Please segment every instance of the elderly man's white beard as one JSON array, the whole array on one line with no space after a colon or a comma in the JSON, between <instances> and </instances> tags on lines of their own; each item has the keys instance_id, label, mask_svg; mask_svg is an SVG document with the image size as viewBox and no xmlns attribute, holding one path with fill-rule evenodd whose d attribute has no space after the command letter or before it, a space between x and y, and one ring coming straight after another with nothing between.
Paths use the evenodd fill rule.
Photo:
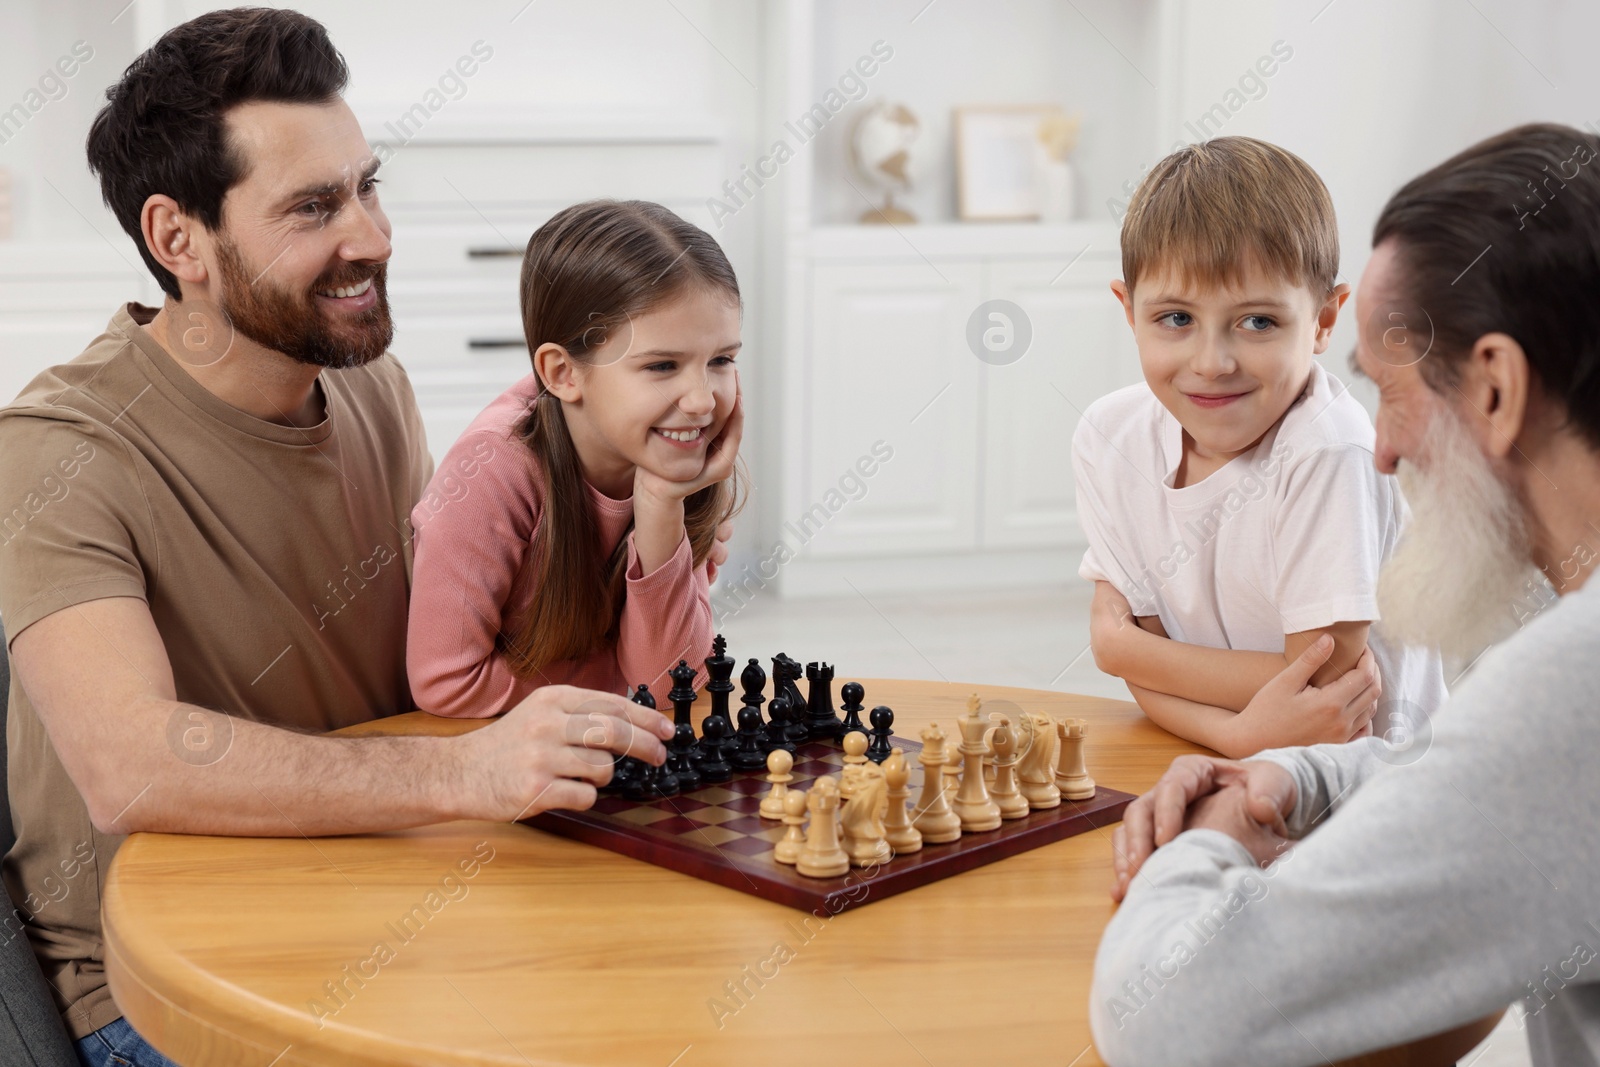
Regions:
<instances>
[{"instance_id":1,"label":"elderly man's white beard","mask_svg":"<svg viewBox=\"0 0 1600 1067\"><path fill-rule=\"evenodd\" d=\"M1436 647L1447 657L1469 660L1517 627L1512 605L1526 592L1526 581L1534 574L1523 508L1513 491L1499 478L1453 410L1440 407L1427 428L1425 468L1403 460L1396 473L1413 514L1397 547L1380 572L1377 595L1382 633L1403 643Z\"/></svg>"}]
</instances>

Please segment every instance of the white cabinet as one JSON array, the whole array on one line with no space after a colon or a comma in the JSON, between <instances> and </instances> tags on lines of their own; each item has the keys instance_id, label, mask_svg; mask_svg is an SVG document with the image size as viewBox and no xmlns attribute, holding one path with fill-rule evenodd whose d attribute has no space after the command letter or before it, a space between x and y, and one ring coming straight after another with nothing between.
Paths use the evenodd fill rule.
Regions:
<instances>
[{"instance_id":1,"label":"white cabinet","mask_svg":"<svg viewBox=\"0 0 1600 1067\"><path fill-rule=\"evenodd\" d=\"M884 263L883 265L818 263L813 272L813 316L807 366L805 503L793 523L819 557L970 548L975 542L977 502L972 491L978 468L978 430L970 411L978 389L980 364L964 344L965 321L981 299L981 270L973 264ZM873 445L880 440L893 453L858 491L849 475L863 456L873 460ZM862 495L836 511L814 536L806 518L819 519L829 491Z\"/></svg>"},{"instance_id":2,"label":"white cabinet","mask_svg":"<svg viewBox=\"0 0 1600 1067\"><path fill-rule=\"evenodd\" d=\"M984 548L1048 548L1068 545L1078 538L1070 457L1071 440L1082 413L1097 397L1139 379L1137 356L1121 307L1107 286L1099 262L1077 263L1064 273L1054 261L1000 261L989 267L988 296L1012 301L1026 312L1033 337L1023 358L1005 365L985 365L982 412L984 459L982 469L980 543Z\"/></svg>"},{"instance_id":3,"label":"white cabinet","mask_svg":"<svg viewBox=\"0 0 1600 1067\"><path fill-rule=\"evenodd\" d=\"M826 254L811 261L807 328L800 351L802 397L785 398L784 411L800 411L799 432L786 440L804 462L789 465L798 482L785 495L787 540L803 547L802 562L786 576L786 593L805 595L842 577L861 587L893 588L909 557L951 582L1010 581L1019 568L998 561L1021 551L1039 551L1065 561L1081 542L1074 507L1069 444L1082 412L1096 397L1138 378L1137 357L1121 309L1106 283L1117 271L1114 242L1075 261L1066 251L1050 258L973 255L972 244L931 228L907 232L931 254L908 259L907 249L853 235L821 243ZM970 341L974 315L981 333L995 300L1009 301L1003 326L1031 336L1020 358L986 355ZM868 480L847 477L864 456L878 469Z\"/></svg>"}]
</instances>

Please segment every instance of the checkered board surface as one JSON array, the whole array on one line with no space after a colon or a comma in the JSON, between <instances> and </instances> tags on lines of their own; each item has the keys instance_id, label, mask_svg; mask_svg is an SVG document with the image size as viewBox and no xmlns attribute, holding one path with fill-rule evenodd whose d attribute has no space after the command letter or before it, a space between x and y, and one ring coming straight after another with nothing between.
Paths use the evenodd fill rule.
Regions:
<instances>
[{"instance_id":1,"label":"checkered board surface","mask_svg":"<svg viewBox=\"0 0 1600 1067\"><path fill-rule=\"evenodd\" d=\"M1064 801L1058 808L1030 813L1025 819L1007 820L995 831L964 834L956 842L924 845L920 851L898 856L876 869L853 869L845 876L823 879L806 878L772 858L773 845L784 835L783 823L759 818L759 802L770 788L764 772L736 772L732 780L671 798L641 802L603 793L589 812L547 811L524 821L532 826L792 907L820 913L835 914L1117 821L1133 796L1103 787L1088 801ZM817 777L841 774L844 752L835 742L813 741L799 746L790 788L806 790ZM910 803L919 796L923 768L915 761L922 745L897 738L891 743L905 753L910 771Z\"/></svg>"}]
</instances>

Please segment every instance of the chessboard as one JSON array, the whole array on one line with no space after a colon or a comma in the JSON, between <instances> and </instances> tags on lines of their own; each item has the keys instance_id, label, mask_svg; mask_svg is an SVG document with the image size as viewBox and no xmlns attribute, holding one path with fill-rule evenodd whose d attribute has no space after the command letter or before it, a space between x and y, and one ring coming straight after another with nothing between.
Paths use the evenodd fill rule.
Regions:
<instances>
[{"instance_id":1,"label":"chessboard","mask_svg":"<svg viewBox=\"0 0 1600 1067\"><path fill-rule=\"evenodd\" d=\"M1059 807L1003 822L995 831L965 833L946 844L925 843L919 851L894 857L888 863L870 868L854 868L838 878L803 878L793 866L777 863L771 854L785 827L756 814L762 797L770 788L763 772L736 772L731 780L674 797L639 803L614 794L602 795L590 811L546 811L527 821L533 826L758 897L825 916L876 901L1118 821L1133 795L1099 786L1092 800L1063 800ZM811 741L799 746L790 789L807 789L817 777L841 773L844 751L836 741ZM915 763L921 744L898 738L890 744L907 755L913 797L920 792L923 767Z\"/></svg>"},{"instance_id":2,"label":"chessboard","mask_svg":"<svg viewBox=\"0 0 1600 1067\"><path fill-rule=\"evenodd\" d=\"M803 697L796 686L802 667L782 653L773 660L774 696L764 701L765 674L753 658L741 677L745 691L736 734L728 708L733 662L720 635L707 662L712 709L698 736L688 717L695 702L694 670L681 661L672 673L676 729L666 768L652 768L635 760L621 760L614 783L588 811L550 810L524 820L531 826L824 917L885 898L1118 821L1134 796L1086 781L1094 794L1082 800L1062 796L1058 806L1028 809L1024 816L1002 819L996 829L966 831L947 843L923 842L921 848L850 869L835 877L811 877L773 857L786 832L785 822L760 815L761 801L774 788L765 762L778 745L794 754L784 789L807 793L824 777L831 791L865 752L878 766L898 766L891 753L901 752L912 813L923 791L922 743L892 736L892 708L873 708L870 732L860 718L862 686L846 684L844 718L839 720L831 698L832 666L813 663L802 668L811 684L810 697ZM974 694L967 718L954 724L977 737L983 729L976 718L980 702ZM954 798L960 778L952 766L941 769L946 797ZM924 730L923 736L956 763L961 757L956 748ZM683 787L656 788L672 767L684 772ZM985 778L993 782L994 743L986 751ZM633 699L654 708L654 697L641 685ZM842 739L859 730L848 753ZM1052 726L1047 716L1038 716L1041 731ZM766 703L771 720L763 721L759 710ZM708 770L703 778L691 766Z\"/></svg>"}]
</instances>

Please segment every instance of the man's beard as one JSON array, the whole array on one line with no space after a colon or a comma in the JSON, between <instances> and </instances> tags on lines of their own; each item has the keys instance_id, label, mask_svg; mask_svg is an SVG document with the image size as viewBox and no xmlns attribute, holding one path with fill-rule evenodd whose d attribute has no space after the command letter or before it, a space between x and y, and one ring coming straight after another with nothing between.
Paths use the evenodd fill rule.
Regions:
<instances>
[{"instance_id":1,"label":"man's beard","mask_svg":"<svg viewBox=\"0 0 1600 1067\"><path fill-rule=\"evenodd\" d=\"M1447 657L1469 660L1517 627L1512 605L1525 594L1528 578L1535 576L1524 510L1515 492L1498 476L1453 410L1441 406L1432 417L1424 438L1427 443L1426 468L1403 460L1396 473L1413 514L1396 548L1380 572L1377 595L1381 619L1378 629L1402 643L1436 647Z\"/></svg>"},{"instance_id":2,"label":"man's beard","mask_svg":"<svg viewBox=\"0 0 1600 1067\"><path fill-rule=\"evenodd\" d=\"M393 325L386 297L386 267L381 264L347 263L317 279L309 291L297 294L272 285L264 277L269 271L251 273L234 243L225 239L218 244L223 289L218 303L234 330L255 343L305 364L335 369L357 368L382 356L393 338ZM376 299L373 307L336 323L317 306L315 291L356 285L371 277Z\"/></svg>"}]
</instances>

